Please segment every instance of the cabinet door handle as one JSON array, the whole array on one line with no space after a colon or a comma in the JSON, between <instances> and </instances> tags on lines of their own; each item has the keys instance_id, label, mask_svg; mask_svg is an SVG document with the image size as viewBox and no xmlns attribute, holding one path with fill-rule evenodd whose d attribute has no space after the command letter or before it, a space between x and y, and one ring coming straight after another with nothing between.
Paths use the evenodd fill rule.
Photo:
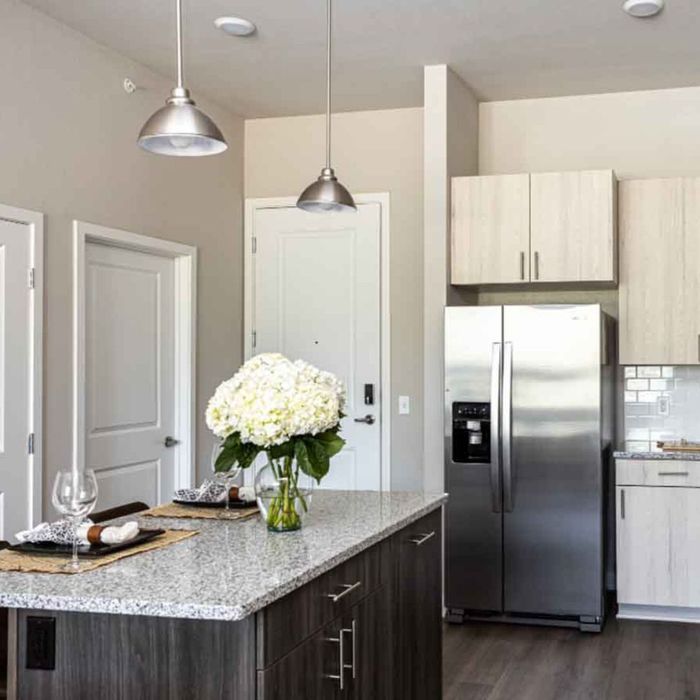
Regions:
<instances>
[{"instance_id":1,"label":"cabinet door handle","mask_svg":"<svg viewBox=\"0 0 700 700\"><path fill-rule=\"evenodd\" d=\"M342 584L341 586L344 590L341 592L336 594L330 593L326 594L326 597L330 598L334 604L349 594L353 591L361 587L362 583L363 582L359 581L353 584Z\"/></svg>"},{"instance_id":2,"label":"cabinet door handle","mask_svg":"<svg viewBox=\"0 0 700 700\"><path fill-rule=\"evenodd\" d=\"M621 519L625 519L626 510L625 507L625 490L621 488L621 500L620 504L621 510Z\"/></svg>"},{"instance_id":3,"label":"cabinet door handle","mask_svg":"<svg viewBox=\"0 0 700 700\"><path fill-rule=\"evenodd\" d=\"M534 269L535 279L539 281L539 252L535 250L534 255Z\"/></svg>"},{"instance_id":4,"label":"cabinet door handle","mask_svg":"<svg viewBox=\"0 0 700 700\"><path fill-rule=\"evenodd\" d=\"M435 536L436 532L432 530L432 532L425 534L420 534L417 538L413 538L409 539L410 542L420 546L426 542L430 539Z\"/></svg>"},{"instance_id":5,"label":"cabinet door handle","mask_svg":"<svg viewBox=\"0 0 700 700\"><path fill-rule=\"evenodd\" d=\"M325 640L329 642L338 644L339 654L339 670L338 674L325 674L324 677L333 680L337 680L341 691L344 690L344 643L343 630L341 630L338 637L330 637Z\"/></svg>"},{"instance_id":6,"label":"cabinet door handle","mask_svg":"<svg viewBox=\"0 0 700 700\"><path fill-rule=\"evenodd\" d=\"M662 472L658 472L659 476L672 476L685 477L689 476L689 472L687 471L660 471Z\"/></svg>"},{"instance_id":7,"label":"cabinet door handle","mask_svg":"<svg viewBox=\"0 0 700 700\"><path fill-rule=\"evenodd\" d=\"M521 281L525 281L525 252L521 250L520 255L520 277Z\"/></svg>"},{"instance_id":8,"label":"cabinet door handle","mask_svg":"<svg viewBox=\"0 0 700 700\"><path fill-rule=\"evenodd\" d=\"M351 664L344 663L343 668L351 670L352 678L356 679L357 658L356 635L357 626L356 624L356 620L352 620L351 628L342 628L340 633L341 637L344 633L351 634Z\"/></svg>"}]
</instances>

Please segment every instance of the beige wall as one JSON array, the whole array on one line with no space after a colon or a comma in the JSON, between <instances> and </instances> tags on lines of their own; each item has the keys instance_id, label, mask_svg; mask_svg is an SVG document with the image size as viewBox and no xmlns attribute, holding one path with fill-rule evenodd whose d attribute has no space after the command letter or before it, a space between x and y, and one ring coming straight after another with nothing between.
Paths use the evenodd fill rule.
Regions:
<instances>
[{"instance_id":1,"label":"beige wall","mask_svg":"<svg viewBox=\"0 0 700 700\"><path fill-rule=\"evenodd\" d=\"M475 96L462 80L445 65L426 66L424 73L424 132L425 136L424 159L424 256L423 339L424 367L423 462L424 466L423 487L428 492L442 491L444 487L443 455L444 449L444 309L447 304L475 303L475 296L471 293L449 285L450 251L450 238L449 233L451 176L477 174L478 106Z\"/></svg>"},{"instance_id":2,"label":"beige wall","mask_svg":"<svg viewBox=\"0 0 700 700\"><path fill-rule=\"evenodd\" d=\"M145 154L134 143L143 121L165 100L171 82L110 51L18 2L0 0L0 65L2 69L3 106L0 110L0 202L46 213L44 430L45 503L54 470L71 465L72 373L72 222L73 218L195 245L199 251L198 313L197 432L200 475L207 470L212 441L202 419L206 401L218 382L233 372L241 360L242 268L241 260L242 122L215 105L200 102L225 132L231 149L225 155L203 159L172 159ZM120 85L127 74L143 89L128 96Z\"/></svg>"},{"instance_id":3,"label":"beige wall","mask_svg":"<svg viewBox=\"0 0 700 700\"><path fill-rule=\"evenodd\" d=\"M614 168L620 178L664 177L700 174L700 87L677 89L482 103L480 107L480 173L487 174L536 171Z\"/></svg>"},{"instance_id":4,"label":"beige wall","mask_svg":"<svg viewBox=\"0 0 700 700\"><path fill-rule=\"evenodd\" d=\"M342 182L353 192L389 192L391 197L390 277L391 333L392 484L395 489L421 488L422 483L421 436L422 396L422 327L420 310L422 306L422 155L423 151L422 108L336 114L333 119L334 139L333 164ZM324 117L317 115L310 116L248 120L245 126L245 196L253 198L297 195L319 172L324 160ZM411 414L398 416L397 411L398 396L402 394L411 396Z\"/></svg>"}]
</instances>

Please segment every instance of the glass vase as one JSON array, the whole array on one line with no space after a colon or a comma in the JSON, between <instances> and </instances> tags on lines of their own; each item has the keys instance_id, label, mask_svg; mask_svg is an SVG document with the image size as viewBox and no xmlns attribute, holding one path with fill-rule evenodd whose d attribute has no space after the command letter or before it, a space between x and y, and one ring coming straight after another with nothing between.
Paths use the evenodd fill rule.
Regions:
<instances>
[{"instance_id":1,"label":"glass vase","mask_svg":"<svg viewBox=\"0 0 700 700\"><path fill-rule=\"evenodd\" d=\"M301 528L302 522L310 507L313 489L313 480L299 469L298 463L291 456L276 460L272 459L257 473L255 481L255 491L258 506L269 531L280 532L294 531Z\"/></svg>"}]
</instances>

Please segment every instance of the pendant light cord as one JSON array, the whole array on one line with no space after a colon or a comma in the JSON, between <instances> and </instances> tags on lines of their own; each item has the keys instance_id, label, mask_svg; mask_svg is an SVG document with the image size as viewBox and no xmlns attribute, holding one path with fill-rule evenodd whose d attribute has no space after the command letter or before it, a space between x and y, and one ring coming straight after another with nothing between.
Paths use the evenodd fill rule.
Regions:
<instances>
[{"instance_id":1,"label":"pendant light cord","mask_svg":"<svg viewBox=\"0 0 700 700\"><path fill-rule=\"evenodd\" d=\"M183 51L182 28L182 13L181 0L176 0L176 8L177 56L177 87L182 88L184 83L183 64Z\"/></svg>"},{"instance_id":2,"label":"pendant light cord","mask_svg":"<svg viewBox=\"0 0 700 700\"><path fill-rule=\"evenodd\" d=\"M331 169L331 71L332 49L332 0L327 0L327 83L326 106L326 168Z\"/></svg>"}]
</instances>

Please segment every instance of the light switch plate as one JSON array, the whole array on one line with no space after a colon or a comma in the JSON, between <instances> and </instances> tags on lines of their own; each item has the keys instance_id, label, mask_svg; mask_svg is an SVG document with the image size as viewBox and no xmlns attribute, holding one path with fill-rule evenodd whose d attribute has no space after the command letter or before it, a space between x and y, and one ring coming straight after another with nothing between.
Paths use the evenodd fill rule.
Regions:
<instances>
[{"instance_id":1,"label":"light switch plate","mask_svg":"<svg viewBox=\"0 0 700 700\"><path fill-rule=\"evenodd\" d=\"M398 411L399 415L410 415L410 397L405 395L400 395L398 398Z\"/></svg>"}]
</instances>

